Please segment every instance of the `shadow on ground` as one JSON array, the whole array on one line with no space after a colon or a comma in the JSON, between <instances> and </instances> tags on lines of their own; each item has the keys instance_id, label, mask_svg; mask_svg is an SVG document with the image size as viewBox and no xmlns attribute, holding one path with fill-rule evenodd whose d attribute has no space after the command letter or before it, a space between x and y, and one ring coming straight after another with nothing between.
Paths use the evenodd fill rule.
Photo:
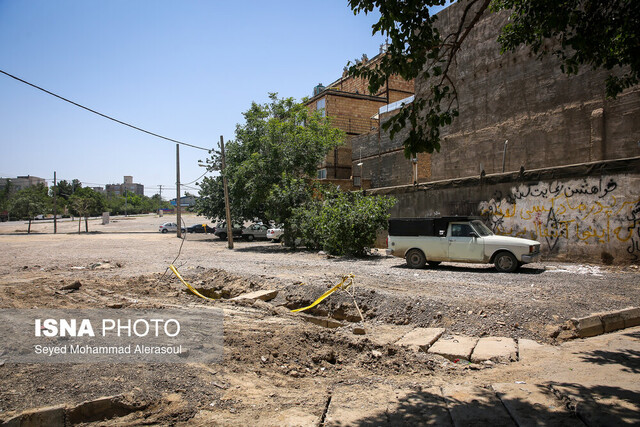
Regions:
<instances>
[{"instance_id":1,"label":"shadow on ground","mask_svg":"<svg viewBox=\"0 0 640 427\"><path fill-rule=\"evenodd\" d=\"M395 426L399 425L416 426L428 425L449 426L458 425L483 426L547 425L564 426L605 425L639 425L640 415L636 406L640 400L638 393L617 387L586 387L578 384L564 383L533 386L535 390L546 397L543 402L515 397L495 391L490 387L475 387L471 394L454 392L440 394L436 392L420 390L409 393L397 401L386 403L387 409L359 419L346 421L340 416L347 408L340 409L333 405L339 405L340 396L335 396L329 408L325 425L330 426ZM578 396L579 401L573 400L565 396Z\"/></svg>"},{"instance_id":2,"label":"shadow on ground","mask_svg":"<svg viewBox=\"0 0 640 427\"><path fill-rule=\"evenodd\" d=\"M491 273L496 274L498 273L492 265L485 265L463 266L441 264L437 266L427 266L423 269L416 269L416 271L432 270L435 271L463 272L476 273ZM511 274L516 274L535 275L544 273L546 270L543 268L539 268L523 266L514 273L508 273ZM412 269L405 263L391 267L391 268Z\"/></svg>"}]
</instances>

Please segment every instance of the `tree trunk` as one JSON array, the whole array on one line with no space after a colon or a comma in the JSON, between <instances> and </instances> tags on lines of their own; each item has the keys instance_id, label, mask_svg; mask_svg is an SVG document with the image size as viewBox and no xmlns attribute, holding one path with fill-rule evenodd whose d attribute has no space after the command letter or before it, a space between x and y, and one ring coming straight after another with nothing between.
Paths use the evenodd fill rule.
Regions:
<instances>
[{"instance_id":1,"label":"tree trunk","mask_svg":"<svg viewBox=\"0 0 640 427\"><path fill-rule=\"evenodd\" d=\"M88 216L85 216L85 232L88 233Z\"/></svg>"},{"instance_id":2,"label":"tree trunk","mask_svg":"<svg viewBox=\"0 0 640 427\"><path fill-rule=\"evenodd\" d=\"M79 216L78 231L79 235L81 232L81 228L82 216Z\"/></svg>"},{"instance_id":3,"label":"tree trunk","mask_svg":"<svg viewBox=\"0 0 640 427\"><path fill-rule=\"evenodd\" d=\"M29 219L28 230L28 234L30 234L31 222L32 221L30 217Z\"/></svg>"}]
</instances>

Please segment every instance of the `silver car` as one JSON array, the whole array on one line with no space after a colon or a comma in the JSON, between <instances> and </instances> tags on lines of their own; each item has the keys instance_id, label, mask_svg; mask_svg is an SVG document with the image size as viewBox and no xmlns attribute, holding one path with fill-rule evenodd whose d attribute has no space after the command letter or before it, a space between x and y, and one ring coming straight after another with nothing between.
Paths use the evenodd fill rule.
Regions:
<instances>
[{"instance_id":1,"label":"silver car","mask_svg":"<svg viewBox=\"0 0 640 427\"><path fill-rule=\"evenodd\" d=\"M172 222L168 222L161 224L159 227L159 231L163 233L173 232L177 232L177 224ZM186 231L185 228L181 228L181 232L183 233Z\"/></svg>"},{"instance_id":2,"label":"silver car","mask_svg":"<svg viewBox=\"0 0 640 427\"><path fill-rule=\"evenodd\" d=\"M267 232L268 226L261 224L254 224L242 230L242 237L248 241L252 241L255 239L267 239Z\"/></svg>"}]
</instances>

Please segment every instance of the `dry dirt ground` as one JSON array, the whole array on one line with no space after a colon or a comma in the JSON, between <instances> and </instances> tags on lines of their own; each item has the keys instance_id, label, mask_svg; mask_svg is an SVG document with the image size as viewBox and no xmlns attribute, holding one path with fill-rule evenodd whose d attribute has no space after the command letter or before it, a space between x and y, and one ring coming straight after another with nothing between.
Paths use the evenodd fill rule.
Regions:
<instances>
[{"instance_id":1,"label":"dry dirt ground","mask_svg":"<svg viewBox=\"0 0 640 427\"><path fill-rule=\"evenodd\" d=\"M216 365L181 365L61 364L33 365L4 363L0 368L0 420L29 408L61 404L72 405L101 396L122 395L132 413L105 424L211 424L312 425L322 421L332 392L347 386L365 391L372 387L412 389L473 381L487 383L512 377L501 366L483 367L481 377L472 367L451 363L440 357L384 343L380 338L388 328L443 327L448 334L526 338L553 345L561 326L568 318L637 305L640 300L640 276L637 265L610 267L543 262L526 266L514 274L496 273L491 266L452 264L421 270L407 269L403 259L386 257L381 250L364 259L330 257L318 252L292 251L273 242L237 242L233 251L212 235L189 234L184 241L158 231L158 225L175 218L143 217L114 218L107 226L96 220L89 221L89 233L77 234L77 223L61 222L55 236L52 223L36 222L27 236L25 222L0 223L0 308L123 308L197 307L215 305L224 311L224 361ZM309 304L347 273L355 274L354 295L365 318L366 336L354 335L351 326L360 319L350 296L343 292L333 294L309 313L343 322L347 326L331 330L304 321L286 311ZM259 289L278 289L279 295L268 303L240 304L226 299ZM187 281L209 296L222 297L216 303L195 297L166 269L180 252L175 264ZM80 281L80 289L70 292L60 288ZM186 216L186 225L207 221L201 218Z\"/></svg>"}]
</instances>

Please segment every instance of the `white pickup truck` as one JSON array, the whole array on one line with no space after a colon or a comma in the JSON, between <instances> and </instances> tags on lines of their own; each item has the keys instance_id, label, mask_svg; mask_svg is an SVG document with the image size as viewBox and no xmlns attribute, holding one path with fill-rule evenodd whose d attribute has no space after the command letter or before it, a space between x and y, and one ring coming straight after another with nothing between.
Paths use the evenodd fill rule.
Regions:
<instances>
[{"instance_id":1,"label":"white pickup truck","mask_svg":"<svg viewBox=\"0 0 640 427\"><path fill-rule=\"evenodd\" d=\"M499 272L514 272L523 264L538 261L540 254L540 243L533 240L495 235L481 220L465 217L445 217L435 218L389 219L388 254L405 258L409 268L423 268L427 263L431 266L436 266L444 261L474 263L493 263Z\"/></svg>"}]
</instances>

